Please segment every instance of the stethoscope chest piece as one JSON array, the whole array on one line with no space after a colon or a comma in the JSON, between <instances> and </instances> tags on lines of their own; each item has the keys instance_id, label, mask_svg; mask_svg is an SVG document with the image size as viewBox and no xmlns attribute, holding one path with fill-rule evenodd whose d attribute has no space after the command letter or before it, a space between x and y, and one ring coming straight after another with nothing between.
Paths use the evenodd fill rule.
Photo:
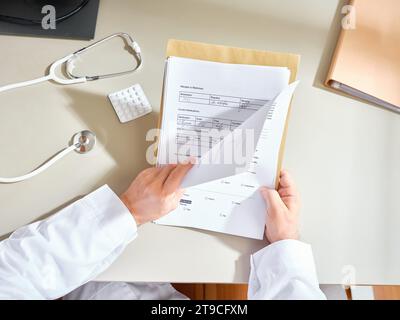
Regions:
<instances>
[{"instance_id":1,"label":"stethoscope chest piece","mask_svg":"<svg viewBox=\"0 0 400 320\"><path fill-rule=\"evenodd\" d=\"M92 132L88 130L84 130L75 134L72 141L73 145L76 146L75 151L81 154L83 154L87 153L93 149L96 143L96 135Z\"/></svg>"}]
</instances>

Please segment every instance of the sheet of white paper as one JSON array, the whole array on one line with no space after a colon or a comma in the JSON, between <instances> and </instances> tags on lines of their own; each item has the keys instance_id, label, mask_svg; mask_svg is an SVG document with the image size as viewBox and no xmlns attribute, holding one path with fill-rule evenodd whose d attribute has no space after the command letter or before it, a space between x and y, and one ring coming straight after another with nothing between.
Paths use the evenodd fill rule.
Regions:
<instances>
[{"instance_id":1,"label":"sheet of white paper","mask_svg":"<svg viewBox=\"0 0 400 320\"><path fill-rule=\"evenodd\" d=\"M294 82L286 87L274 100L268 103L254 113L238 127L233 130L199 159L197 163L186 176L181 184L182 188L190 187L215 180L224 178L238 174L250 170L251 163L257 163L256 170L256 175L260 183L264 183L274 176L274 170L268 164L277 160L267 152L263 152L259 153L258 160L254 159L255 152L258 145L265 150L279 150L281 139L267 139L267 132L282 133L284 129L286 116L291 99L298 82ZM247 165L239 165L233 161L227 164L219 162L215 163L209 159L221 159L225 149L231 146L233 150L245 149L244 162ZM246 134L247 130L251 130L251 142L242 137ZM275 181L272 181L271 187L275 185Z\"/></svg>"},{"instance_id":2,"label":"sheet of white paper","mask_svg":"<svg viewBox=\"0 0 400 320\"><path fill-rule=\"evenodd\" d=\"M287 87L290 71L286 68L225 64L181 58L171 57L168 62L165 81L162 132L159 145L158 160L159 164L174 162L176 155L190 155L200 157L200 163L185 181L185 186L196 185L187 189L178 208L167 216L155 221L161 224L192 227L227 233L262 240L265 222L265 212L264 203L257 191L260 184L255 173L260 170L264 185L273 186L280 142L287 110L295 85ZM235 163L230 164L205 164L201 162L204 156L210 152L220 153L227 141L222 137L233 140L235 128L254 128L253 144L258 143L254 155L244 157L244 163L239 166ZM207 138L204 134L212 130L222 133L218 140L212 135ZM188 145L196 147L188 150L177 147ZM272 121L276 118L281 125ZM271 101L279 95L279 100ZM284 107L284 100L289 102ZM263 145L269 145L268 150ZM280 101L279 109L276 105Z\"/></svg>"}]
</instances>

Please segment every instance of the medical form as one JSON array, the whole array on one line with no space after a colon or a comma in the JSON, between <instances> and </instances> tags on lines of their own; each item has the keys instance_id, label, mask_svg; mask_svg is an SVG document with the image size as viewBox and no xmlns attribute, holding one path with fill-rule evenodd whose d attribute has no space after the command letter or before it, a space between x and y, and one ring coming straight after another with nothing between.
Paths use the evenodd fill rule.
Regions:
<instances>
[{"instance_id":1,"label":"medical form","mask_svg":"<svg viewBox=\"0 0 400 320\"><path fill-rule=\"evenodd\" d=\"M273 67L222 63L175 57L169 57L166 64L164 84L163 109L157 161L159 165L176 162L177 158L190 156L198 158L200 163L192 169L183 185L186 189L177 209L155 222L159 224L197 228L257 239L263 239L265 220L265 204L258 191L260 184L273 187L275 182L279 149L289 104L294 88L287 89L291 71L284 67ZM226 149L228 140L235 146L235 136L239 129L253 130L254 147L245 150L250 156L244 157L244 163L237 163L236 158L227 158L221 163L203 162L211 153L220 154ZM257 174L258 166L263 174L263 182ZM246 141L246 147L252 144Z\"/></svg>"}]
</instances>

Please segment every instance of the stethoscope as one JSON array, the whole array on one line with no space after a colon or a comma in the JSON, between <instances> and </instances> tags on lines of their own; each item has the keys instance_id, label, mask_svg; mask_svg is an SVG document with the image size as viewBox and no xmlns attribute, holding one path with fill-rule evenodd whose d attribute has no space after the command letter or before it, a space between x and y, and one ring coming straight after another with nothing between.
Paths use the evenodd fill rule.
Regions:
<instances>
[{"instance_id":1,"label":"stethoscope","mask_svg":"<svg viewBox=\"0 0 400 320\"><path fill-rule=\"evenodd\" d=\"M52 80L57 83L65 85L81 83L124 75L134 72L139 69L142 64L141 50L137 42L133 40L131 36L126 33L121 32L109 36L75 52L64 57L56 61L50 66L48 74L43 77L27 81L7 85L0 87L0 92L2 92L31 85ZM74 75L73 71L75 67L75 63L79 56L91 49L115 37L120 37L124 39L127 46L133 50L133 55L136 61L136 66L132 69L126 71L108 74L92 76L82 76ZM65 63L65 71L68 78L61 78L56 74L56 70L63 65Z\"/></svg>"},{"instance_id":2,"label":"stethoscope","mask_svg":"<svg viewBox=\"0 0 400 320\"><path fill-rule=\"evenodd\" d=\"M141 50L137 42L133 40L131 36L123 32L111 35L92 44L64 57L56 61L50 66L48 74L43 77L27 81L7 85L0 87L0 92L28 86L51 80L57 83L65 85L81 83L108 78L125 75L135 72L142 64ZM132 53L136 61L136 66L129 70L121 72L92 76L78 76L73 73L76 60L85 52L115 37L122 37L128 48L132 49ZM39 174L47 169L55 163L73 151L83 154L87 153L92 150L96 143L96 135L87 129L74 135L71 145L58 153L36 169L27 174L16 177L4 178L0 177L0 183L15 183L27 180ZM66 78L61 78L56 74L56 70L65 64L65 68Z\"/></svg>"}]
</instances>

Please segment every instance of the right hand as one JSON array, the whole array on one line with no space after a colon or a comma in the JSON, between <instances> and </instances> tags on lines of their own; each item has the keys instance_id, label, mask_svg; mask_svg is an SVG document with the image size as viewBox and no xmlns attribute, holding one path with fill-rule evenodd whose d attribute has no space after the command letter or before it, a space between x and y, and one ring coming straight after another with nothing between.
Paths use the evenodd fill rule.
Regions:
<instances>
[{"instance_id":1,"label":"right hand","mask_svg":"<svg viewBox=\"0 0 400 320\"><path fill-rule=\"evenodd\" d=\"M121 200L130 211L138 225L160 218L175 209L179 204L180 199L183 194L184 190L179 187L187 172L192 168L193 164L189 162L186 164L173 164L160 167L149 168L144 170L136 177L127 190L120 197Z\"/></svg>"},{"instance_id":2,"label":"right hand","mask_svg":"<svg viewBox=\"0 0 400 320\"><path fill-rule=\"evenodd\" d=\"M270 189L261 186L260 191L266 203L267 210L266 229L266 236L270 243L273 243L281 240L290 239L298 240L299 236L298 227L298 218L300 207L300 196L295 185L293 180L287 171L282 171L280 175L280 182L278 190Z\"/></svg>"}]
</instances>

